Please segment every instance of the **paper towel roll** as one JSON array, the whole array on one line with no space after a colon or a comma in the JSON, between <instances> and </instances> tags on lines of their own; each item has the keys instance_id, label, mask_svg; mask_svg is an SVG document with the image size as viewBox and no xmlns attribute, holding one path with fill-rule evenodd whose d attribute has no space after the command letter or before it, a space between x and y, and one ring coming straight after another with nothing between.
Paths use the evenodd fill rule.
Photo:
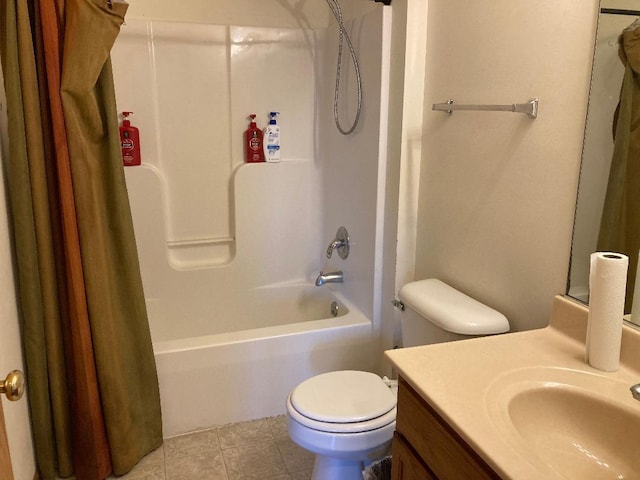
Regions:
<instances>
[{"instance_id":1,"label":"paper towel roll","mask_svg":"<svg viewBox=\"0 0 640 480\"><path fill-rule=\"evenodd\" d=\"M588 323L586 345L586 360L592 367L605 371L616 371L619 367L620 353L628 264L628 257L622 254L609 252L596 252L591 255L590 273L589 282L590 290Z\"/></svg>"},{"instance_id":2,"label":"paper towel roll","mask_svg":"<svg viewBox=\"0 0 640 480\"><path fill-rule=\"evenodd\" d=\"M636 281L633 296L632 308L630 322L636 325L640 325L640 262L638 262L637 267L635 274ZM639 257L640 259L640 252Z\"/></svg>"}]
</instances>

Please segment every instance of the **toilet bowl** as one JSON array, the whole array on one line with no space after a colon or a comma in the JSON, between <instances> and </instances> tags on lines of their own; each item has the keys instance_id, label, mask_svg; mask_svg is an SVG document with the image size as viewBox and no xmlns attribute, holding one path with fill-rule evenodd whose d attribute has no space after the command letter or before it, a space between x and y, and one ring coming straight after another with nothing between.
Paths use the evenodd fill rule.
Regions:
<instances>
[{"instance_id":1,"label":"toilet bowl","mask_svg":"<svg viewBox=\"0 0 640 480\"><path fill-rule=\"evenodd\" d=\"M349 480L362 478L362 468L390 453L391 442L395 428L396 406L396 394L379 376L368 372L347 370L325 373L306 380L293 389L287 399L287 426L290 437L295 443L316 454L312 480Z\"/></svg>"},{"instance_id":2,"label":"toilet bowl","mask_svg":"<svg viewBox=\"0 0 640 480\"><path fill-rule=\"evenodd\" d=\"M312 480L362 480L362 470L372 462L389 455L395 424L397 395L387 382L373 373L349 370L325 373L305 380L291 391L286 402L288 432L291 439L300 446L316 454ZM503 315L487 306L480 303L436 279L428 279L407 284L400 290L400 298L407 308L402 314L401 325L404 346L424 345L502 333L509 331L509 323Z\"/></svg>"}]
</instances>

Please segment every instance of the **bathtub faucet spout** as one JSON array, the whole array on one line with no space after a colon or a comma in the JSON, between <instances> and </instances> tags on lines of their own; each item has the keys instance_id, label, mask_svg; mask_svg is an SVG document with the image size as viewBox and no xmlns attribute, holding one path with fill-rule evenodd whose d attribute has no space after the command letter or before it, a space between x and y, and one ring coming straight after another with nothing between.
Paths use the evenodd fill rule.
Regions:
<instances>
[{"instance_id":1,"label":"bathtub faucet spout","mask_svg":"<svg viewBox=\"0 0 640 480\"><path fill-rule=\"evenodd\" d=\"M321 286L327 283L343 283L343 272L341 271L332 272L325 274L321 271L316 279L315 284L317 286Z\"/></svg>"}]
</instances>

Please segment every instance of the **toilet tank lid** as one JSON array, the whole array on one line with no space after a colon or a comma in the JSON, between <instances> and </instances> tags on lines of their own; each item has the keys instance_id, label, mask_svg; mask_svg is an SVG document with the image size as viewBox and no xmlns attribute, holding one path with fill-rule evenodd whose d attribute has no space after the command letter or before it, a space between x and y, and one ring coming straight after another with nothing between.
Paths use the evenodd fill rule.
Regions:
<instances>
[{"instance_id":1,"label":"toilet tank lid","mask_svg":"<svg viewBox=\"0 0 640 480\"><path fill-rule=\"evenodd\" d=\"M426 279L409 283L403 286L399 293L400 300L409 308L441 328L450 332L465 335L487 335L509 332L509 322L503 314L481 303L437 279Z\"/></svg>"}]
</instances>

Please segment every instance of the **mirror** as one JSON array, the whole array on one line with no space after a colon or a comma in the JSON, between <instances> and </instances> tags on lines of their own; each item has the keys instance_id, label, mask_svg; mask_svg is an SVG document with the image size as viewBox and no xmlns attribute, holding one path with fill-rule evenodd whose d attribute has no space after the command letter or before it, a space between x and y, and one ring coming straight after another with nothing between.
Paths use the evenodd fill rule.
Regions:
<instances>
[{"instance_id":1,"label":"mirror","mask_svg":"<svg viewBox=\"0 0 640 480\"><path fill-rule=\"evenodd\" d=\"M568 295L588 304L589 266L590 253L600 250L614 250L629 255L630 261L625 312L630 314L640 241L640 228L634 235L626 235L627 239L622 241L628 251L624 251L620 243L625 231L631 230L628 225L617 218L613 220L611 214L616 196L620 197L621 188L609 186L610 169L620 164L619 151L616 151L616 161L612 162L614 154L614 118L620 97L625 68L619 56L620 36L623 30L640 18L640 0L602 0L595 45L591 87L584 141L571 259ZM640 209L633 217L640 221ZM604 207L607 198L607 213L603 216Z\"/></svg>"}]
</instances>

